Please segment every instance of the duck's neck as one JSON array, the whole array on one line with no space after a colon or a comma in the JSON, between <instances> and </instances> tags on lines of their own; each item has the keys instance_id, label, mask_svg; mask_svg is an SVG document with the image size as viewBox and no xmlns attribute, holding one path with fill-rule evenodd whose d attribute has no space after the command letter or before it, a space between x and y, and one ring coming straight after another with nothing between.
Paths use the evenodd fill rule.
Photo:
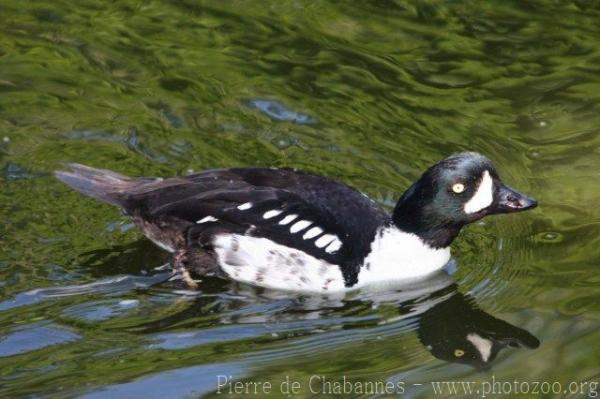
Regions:
<instances>
[{"instance_id":1,"label":"duck's neck","mask_svg":"<svg viewBox=\"0 0 600 399\"><path fill-rule=\"evenodd\" d=\"M417 195L415 195L414 191L411 187L399 200L394 210L392 218L395 227L405 232L415 234L425 243L433 248L444 248L449 246L459 233L463 225L454 223L443 219L435 212L435 208L430 204L426 203Z\"/></svg>"}]
</instances>

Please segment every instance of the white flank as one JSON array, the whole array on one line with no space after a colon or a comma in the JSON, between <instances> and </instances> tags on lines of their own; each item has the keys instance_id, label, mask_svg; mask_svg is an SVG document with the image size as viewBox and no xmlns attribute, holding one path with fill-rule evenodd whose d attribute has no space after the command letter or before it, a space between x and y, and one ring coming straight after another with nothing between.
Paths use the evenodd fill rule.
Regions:
<instances>
[{"instance_id":1,"label":"white flank","mask_svg":"<svg viewBox=\"0 0 600 399\"><path fill-rule=\"evenodd\" d=\"M284 211L280 210L271 210L266 212L265 212L263 216L264 219L269 219L275 217L279 215Z\"/></svg>"},{"instance_id":2,"label":"white flank","mask_svg":"<svg viewBox=\"0 0 600 399\"><path fill-rule=\"evenodd\" d=\"M471 333L467 335L467 339L472 343L479 352L483 361L486 362L488 361L490 357L493 344L491 340L484 338L479 335L475 333Z\"/></svg>"},{"instance_id":3,"label":"white flank","mask_svg":"<svg viewBox=\"0 0 600 399\"><path fill-rule=\"evenodd\" d=\"M471 199L464 205L464 209L466 213L474 213L479 211L491 205L493 201L493 182L491 176L487 170L483 172L481 180L479 186L477 190Z\"/></svg>"},{"instance_id":4,"label":"white flank","mask_svg":"<svg viewBox=\"0 0 600 399\"><path fill-rule=\"evenodd\" d=\"M252 204L251 202L247 202L247 203L242 204L237 207L237 209L242 210L246 210L252 208Z\"/></svg>"},{"instance_id":5,"label":"white flank","mask_svg":"<svg viewBox=\"0 0 600 399\"><path fill-rule=\"evenodd\" d=\"M371 251L364 261L359 273L357 287L363 286L372 283L421 278L442 268L450 259L450 247L435 249L426 244L416 235L404 232L394 227L387 227L378 231L374 240L371 245Z\"/></svg>"},{"instance_id":6,"label":"white flank","mask_svg":"<svg viewBox=\"0 0 600 399\"><path fill-rule=\"evenodd\" d=\"M307 227L312 223L311 221L303 220L297 222L290 228L290 232L293 233L295 233L305 229Z\"/></svg>"},{"instance_id":7,"label":"white flank","mask_svg":"<svg viewBox=\"0 0 600 399\"><path fill-rule=\"evenodd\" d=\"M281 225L287 225L298 217L299 216L295 214L292 214L288 215L277 224Z\"/></svg>"},{"instance_id":8,"label":"white flank","mask_svg":"<svg viewBox=\"0 0 600 399\"><path fill-rule=\"evenodd\" d=\"M337 251L341 248L342 244L342 242L337 238L336 238L326 247L325 251L328 253L333 253Z\"/></svg>"},{"instance_id":9,"label":"white flank","mask_svg":"<svg viewBox=\"0 0 600 399\"><path fill-rule=\"evenodd\" d=\"M326 246L332 242L333 240L337 239L337 236L330 234L325 234L315 241L315 245L320 248L322 248Z\"/></svg>"},{"instance_id":10,"label":"white flank","mask_svg":"<svg viewBox=\"0 0 600 399\"><path fill-rule=\"evenodd\" d=\"M207 216L197 221L196 223L199 224L216 221L218 221L218 219L212 216Z\"/></svg>"},{"instance_id":11,"label":"white flank","mask_svg":"<svg viewBox=\"0 0 600 399\"><path fill-rule=\"evenodd\" d=\"M314 227L310 229L303 235L303 239L310 239L322 233L324 231L320 228L318 227Z\"/></svg>"},{"instance_id":12,"label":"white flank","mask_svg":"<svg viewBox=\"0 0 600 399\"><path fill-rule=\"evenodd\" d=\"M233 234L222 234L214 236L213 245L218 262L222 270L233 279L255 285L276 289L313 292L332 292L345 290L344 280L339 267L311 256L302 251L278 244L265 238L255 237Z\"/></svg>"}]
</instances>

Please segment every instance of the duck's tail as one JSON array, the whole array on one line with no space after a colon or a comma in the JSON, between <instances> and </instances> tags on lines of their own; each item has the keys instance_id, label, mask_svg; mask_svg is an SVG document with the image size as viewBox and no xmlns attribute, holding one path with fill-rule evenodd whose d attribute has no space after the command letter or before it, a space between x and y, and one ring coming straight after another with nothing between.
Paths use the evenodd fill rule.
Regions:
<instances>
[{"instance_id":1,"label":"duck's tail","mask_svg":"<svg viewBox=\"0 0 600 399\"><path fill-rule=\"evenodd\" d=\"M98 169L75 163L68 164L70 171L56 171L55 176L64 183L81 193L96 199L119 207L124 208L128 191L139 185L140 181L108 170Z\"/></svg>"}]
</instances>

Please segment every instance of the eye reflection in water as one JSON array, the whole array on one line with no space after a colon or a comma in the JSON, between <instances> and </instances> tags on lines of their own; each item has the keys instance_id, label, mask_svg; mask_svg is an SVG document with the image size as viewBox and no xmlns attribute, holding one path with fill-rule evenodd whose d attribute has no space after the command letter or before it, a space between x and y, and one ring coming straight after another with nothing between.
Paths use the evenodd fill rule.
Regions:
<instances>
[{"instance_id":1,"label":"eye reflection in water","mask_svg":"<svg viewBox=\"0 0 600 399\"><path fill-rule=\"evenodd\" d=\"M479 309L473 298L456 291L456 286L451 286L454 291L450 297L442 302L435 305L421 315L418 330L419 339L435 357L445 361L463 363L479 368L486 368L496 357L500 350L508 346L533 349L539 347L539 340L528 331L512 325Z\"/></svg>"}]
</instances>

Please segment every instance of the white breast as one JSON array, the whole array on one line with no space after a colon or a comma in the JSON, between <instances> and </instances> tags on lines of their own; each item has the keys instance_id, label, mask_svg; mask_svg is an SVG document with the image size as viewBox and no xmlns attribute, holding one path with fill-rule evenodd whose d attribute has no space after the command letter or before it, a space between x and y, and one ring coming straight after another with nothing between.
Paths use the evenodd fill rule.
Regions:
<instances>
[{"instance_id":1,"label":"white breast","mask_svg":"<svg viewBox=\"0 0 600 399\"><path fill-rule=\"evenodd\" d=\"M377 232L376 237L371 246L371 251L365 259L359 274L357 288L372 283L420 278L442 268L450 259L450 247L435 249L427 245L416 235L404 232L394 227L386 227Z\"/></svg>"},{"instance_id":2,"label":"white breast","mask_svg":"<svg viewBox=\"0 0 600 399\"><path fill-rule=\"evenodd\" d=\"M345 287L343 277L339 266L318 259L304 252L274 242L269 239L235 234L224 234L216 235L213 241L213 245L219 265L223 271L233 279L255 285L276 289L312 292L334 292L363 287L370 284L394 282L419 278L430 274L442 268L450 259L450 248L435 249L428 246L416 235L404 232L393 227L386 227L379 231L371 246L371 251L365 259L358 276L358 283L352 287Z\"/></svg>"},{"instance_id":3,"label":"white breast","mask_svg":"<svg viewBox=\"0 0 600 399\"><path fill-rule=\"evenodd\" d=\"M341 291L345 289L344 280L339 267L311 256L301 251L278 244L268 239L235 234L221 234L214 237L213 245L220 268L233 279L255 285L276 289L315 292L328 292Z\"/></svg>"}]
</instances>

